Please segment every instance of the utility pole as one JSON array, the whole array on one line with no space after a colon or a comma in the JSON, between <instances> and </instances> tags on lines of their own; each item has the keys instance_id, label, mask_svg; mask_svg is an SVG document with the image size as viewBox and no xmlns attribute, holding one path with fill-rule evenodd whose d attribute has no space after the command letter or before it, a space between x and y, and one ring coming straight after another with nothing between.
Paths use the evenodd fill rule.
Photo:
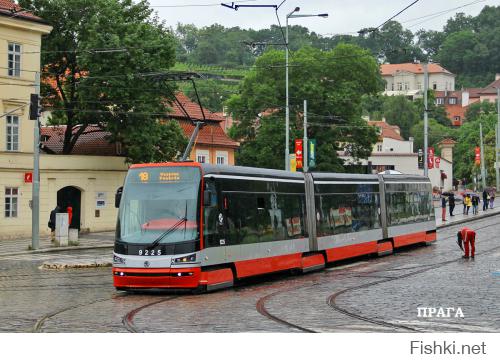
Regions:
<instances>
[{"instance_id":1,"label":"utility pole","mask_svg":"<svg viewBox=\"0 0 500 363\"><path fill-rule=\"evenodd\" d=\"M32 183L32 249L35 250L39 248L39 210L40 188L39 154L40 148L39 149L40 128L39 130L40 122L39 116L40 112L39 106L40 92L40 74L38 71L35 76L35 93L38 99L36 119L34 121L34 163Z\"/></svg>"},{"instance_id":2,"label":"utility pole","mask_svg":"<svg viewBox=\"0 0 500 363\"><path fill-rule=\"evenodd\" d=\"M428 177L428 80L428 63L423 63L424 75L424 176Z\"/></svg>"},{"instance_id":3,"label":"utility pole","mask_svg":"<svg viewBox=\"0 0 500 363\"><path fill-rule=\"evenodd\" d=\"M303 149L303 171L306 172L308 171L308 148L307 127L307 100L304 100L304 128Z\"/></svg>"},{"instance_id":4,"label":"utility pole","mask_svg":"<svg viewBox=\"0 0 500 363\"><path fill-rule=\"evenodd\" d=\"M285 122L286 124L285 143L285 170L290 172L290 167L289 152L290 154L289 145L289 127L290 129L289 122L289 55L288 44L289 40L288 23L289 16L295 12L297 8L286 16L286 25L285 29L286 33L285 46L286 47L285 52L285 74L286 82L285 80L286 86L286 108L285 110L286 114L286 118Z\"/></svg>"},{"instance_id":5,"label":"utility pole","mask_svg":"<svg viewBox=\"0 0 500 363\"><path fill-rule=\"evenodd\" d=\"M484 162L484 147L483 140L482 123L480 123L480 148L481 168L481 175L483 190L486 189L486 174Z\"/></svg>"},{"instance_id":6,"label":"utility pole","mask_svg":"<svg viewBox=\"0 0 500 363\"><path fill-rule=\"evenodd\" d=\"M496 161L495 165L496 179L496 187L497 191L500 191L500 167L499 163L500 141L500 87L498 87L497 90L497 114L498 120L496 130L496 136L495 155Z\"/></svg>"}]
</instances>

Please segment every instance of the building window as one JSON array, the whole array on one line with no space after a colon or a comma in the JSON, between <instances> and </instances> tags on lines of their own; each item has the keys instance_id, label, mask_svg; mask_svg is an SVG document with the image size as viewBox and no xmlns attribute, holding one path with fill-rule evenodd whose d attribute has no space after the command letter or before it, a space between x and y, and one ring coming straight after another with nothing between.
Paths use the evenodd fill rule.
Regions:
<instances>
[{"instance_id":1,"label":"building window","mask_svg":"<svg viewBox=\"0 0 500 363\"><path fill-rule=\"evenodd\" d=\"M459 116L455 116L454 119L456 121L460 121L461 119L461 117Z\"/></svg>"},{"instance_id":2,"label":"building window","mask_svg":"<svg viewBox=\"0 0 500 363\"><path fill-rule=\"evenodd\" d=\"M217 151L216 154L216 164L221 165L228 165L228 152L226 151Z\"/></svg>"},{"instance_id":3,"label":"building window","mask_svg":"<svg viewBox=\"0 0 500 363\"><path fill-rule=\"evenodd\" d=\"M417 83L417 88L418 90L422 90L422 83L420 82Z\"/></svg>"},{"instance_id":4,"label":"building window","mask_svg":"<svg viewBox=\"0 0 500 363\"><path fill-rule=\"evenodd\" d=\"M403 90L403 84L400 82L398 82L397 85L397 90L399 91Z\"/></svg>"},{"instance_id":5,"label":"building window","mask_svg":"<svg viewBox=\"0 0 500 363\"><path fill-rule=\"evenodd\" d=\"M432 84L433 88L433 90L437 90L437 83L435 82L433 82L433 86Z\"/></svg>"},{"instance_id":6,"label":"building window","mask_svg":"<svg viewBox=\"0 0 500 363\"><path fill-rule=\"evenodd\" d=\"M21 61L21 45L19 44L13 43L9 43L8 46L8 74L9 76L20 77Z\"/></svg>"},{"instance_id":7,"label":"building window","mask_svg":"<svg viewBox=\"0 0 500 363\"><path fill-rule=\"evenodd\" d=\"M196 161L200 163L210 163L209 155L209 151L207 150L197 150L196 153Z\"/></svg>"},{"instance_id":8,"label":"building window","mask_svg":"<svg viewBox=\"0 0 500 363\"><path fill-rule=\"evenodd\" d=\"M453 105L457 104L457 98L455 97L451 97L453 98L449 98L449 101L448 99L449 104Z\"/></svg>"},{"instance_id":9,"label":"building window","mask_svg":"<svg viewBox=\"0 0 500 363\"><path fill-rule=\"evenodd\" d=\"M382 150L382 144L377 144L377 152L381 152Z\"/></svg>"},{"instance_id":10,"label":"building window","mask_svg":"<svg viewBox=\"0 0 500 363\"><path fill-rule=\"evenodd\" d=\"M404 88L405 90L409 90L410 89L409 84L410 83L406 82L404 84Z\"/></svg>"},{"instance_id":11,"label":"building window","mask_svg":"<svg viewBox=\"0 0 500 363\"><path fill-rule=\"evenodd\" d=\"M436 98L436 104L441 105L445 104L444 103L444 98L440 97Z\"/></svg>"},{"instance_id":12,"label":"building window","mask_svg":"<svg viewBox=\"0 0 500 363\"><path fill-rule=\"evenodd\" d=\"M8 218L13 218L17 217L18 213L18 188L7 187L6 189L5 187L5 217Z\"/></svg>"},{"instance_id":13,"label":"building window","mask_svg":"<svg viewBox=\"0 0 500 363\"><path fill-rule=\"evenodd\" d=\"M19 116L8 115L6 118L7 121L6 126L6 151L19 151Z\"/></svg>"}]
</instances>

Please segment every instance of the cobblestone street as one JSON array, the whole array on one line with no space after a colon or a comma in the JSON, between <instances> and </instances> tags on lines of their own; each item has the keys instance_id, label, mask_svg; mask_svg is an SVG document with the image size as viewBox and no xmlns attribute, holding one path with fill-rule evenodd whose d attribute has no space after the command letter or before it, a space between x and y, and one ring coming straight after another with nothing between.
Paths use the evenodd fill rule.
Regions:
<instances>
[{"instance_id":1,"label":"cobblestone street","mask_svg":"<svg viewBox=\"0 0 500 363\"><path fill-rule=\"evenodd\" d=\"M100 262L109 260L113 250L106 248L17 255L0 257L0 332L260 332L300 332L306 331L329 332L363 332L374 331L407 332L415 331L450 332L500 332L500 313L496 307L499 295L500 245L498 234L499 215L466 224L477 231L476 260L463 260L455 241L457 226L439 229L437 243L427 247L420 246L397 251L394 255L378 258L369 258L328 266L326 270L305 275L293 276L287 273L246 281L235 288L202 295L182 294L129 294L115 291L112 285L111 269L107 267L87 268L51 269L47 265L69 261ZM426 318L417 316L417 307L461 307L464 318Z\"/></svg>"}]
</instances>

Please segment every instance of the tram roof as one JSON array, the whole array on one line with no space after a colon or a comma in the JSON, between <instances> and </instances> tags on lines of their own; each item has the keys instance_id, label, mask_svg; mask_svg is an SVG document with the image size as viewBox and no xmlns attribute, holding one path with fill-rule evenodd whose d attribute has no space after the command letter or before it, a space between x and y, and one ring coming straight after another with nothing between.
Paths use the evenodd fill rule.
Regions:
<instances>
[{"instance_id":1,"label":"tram roof","mask_svg":"<svg viewBox=\"0 0 500 363\"><path fill-rule=\"evenodd\" d=\"M203 175L212 174L223 175L250 176L272 178L304 180L303 173L290 172L282 170L259 168L236 166L220 165L202 164Z\"/></svg>"}]
</instances>

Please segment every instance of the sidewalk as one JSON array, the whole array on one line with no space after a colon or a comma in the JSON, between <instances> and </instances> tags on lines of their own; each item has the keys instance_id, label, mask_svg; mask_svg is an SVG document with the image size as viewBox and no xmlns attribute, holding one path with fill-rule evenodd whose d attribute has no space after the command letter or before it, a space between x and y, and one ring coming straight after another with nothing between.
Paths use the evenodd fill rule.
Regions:
<instances>
[{"instance_id":1,"label":"sidewalk","mask_svg":"<svg viewBox=\"0 0 500 363\"><path fill-rule=\"evenodd\" d=\"M500 206L496 206L495 208L484 211L482 209L482 204L480 205L479 212L476 216L472 214L472 207L469 211L468 215L463 214L463 204L456 204L454 211L454 216L452 217L449 216L449 206L446 207L446 220L444 223L441 218L442 207L435 207L435 211L436 225L438 229L463 223L466 221L472 221L484 218L491 216L500 214Z\"/></svg>"},{"instance_id":2,"label":"sidewalk","mask_svg":"<svg viewBox=\"0 0 500 363\"><path fill-rule=\"evenodd\" d=\"M79 237L79 242L78 246L56 247L50 242L50 237L40 237L40 249L33 251L28 248L31 244L31 239L27 238L14 240L0 240L0 257L3 256L26 254L81 250L96 248L113 248L115 232L113 230L108 232L99 232L83 235ZM462 205L458 204L455 208L455 215L451 218L447 207L446 223L441 220L441 207L435 207L436 225L438 229L462 223L465 221L471 221L481 219L490 216L500 214L500 205L493 209L489 209L484 212L480 210L478 215L473 215L471 210L468 216L462 214Z\"/></svg>"},{"instance_id":3,"label":"sidewalk","mask_svg":"<svg viewBox=\"0 0 500 363\"><path fill-rule=\"evenodd\" d=\"M99 232L82 235L79 238L78 245L74 246L60 247L56 247L51 242L49 237L40 237L39 249L35 250L30 250L31 242L31 238L27 238L12 240L0 240L0 256L4 256L24 254L43 253L54 251L82 250L94 248L112 248L114 244L115 231L110 231L108 232Z\"/></svg>"}]
</instances>

